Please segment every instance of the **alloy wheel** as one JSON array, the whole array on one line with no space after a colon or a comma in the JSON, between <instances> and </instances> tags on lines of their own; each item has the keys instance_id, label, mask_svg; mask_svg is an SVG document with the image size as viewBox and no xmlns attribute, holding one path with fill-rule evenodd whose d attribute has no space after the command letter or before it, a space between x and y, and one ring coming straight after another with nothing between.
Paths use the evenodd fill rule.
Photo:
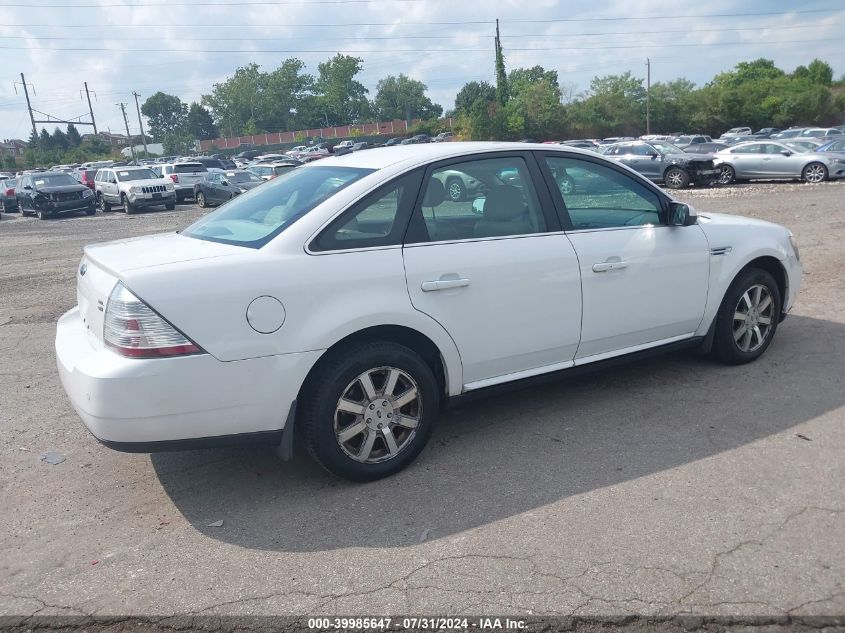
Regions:
<instances>
[{"instance_id":1,"label":"alloy wheel","mask_svg":"<svg viewBox=\"0 0 845 633\"><path fill-rule=\"evenodd\" d=\"M726 165L721 167L719 176L719 180L720 184L730 184L733 180L735 176L734 170L729 166Z\"/></svg>"},{"instance_id":2,"label":"alloy wheel","mask_svg":"<svg viewBox=\"0 0 845 633\"><path fill-rule=\"evenodd\" d=\"M826 177L825 168L819 164L810 164L805 170L805 179L811 183L819 183L824 181Z\"/></svg>"},{"instance_id":3,"label":"alloy wheel","mask_svg":"<svg viewBox=\"0 0 845 633\"><path fill-rule=\"evenodd\" d=\"M335 407L334 424L335 437L342 451L355 461L370 464L384 462L394 458L410 445L417 431L422 416L422 399L417 383L406 371L393 367L378 367L363 372L347 385Z\"/></svg>"},{"instance_id":4,"label":"alloy wheel","mask_svg":"<svg viewBox=\"0 0 845 633\"><path fill-rule=\"evenodd\" d=\"M733 329L734 341L741 352L753 352L762 347L771 332L774 321L774 302L768 288L761 284L754 284L740 298L734 310L733 323Z\"/></svg>"}]
</instances>

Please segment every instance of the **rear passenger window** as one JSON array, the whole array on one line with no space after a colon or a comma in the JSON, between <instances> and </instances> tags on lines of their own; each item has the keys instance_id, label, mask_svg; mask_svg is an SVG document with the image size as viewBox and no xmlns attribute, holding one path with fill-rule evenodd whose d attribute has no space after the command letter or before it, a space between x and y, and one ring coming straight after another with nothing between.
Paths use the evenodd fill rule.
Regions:
<instances>
[{"instance_id":1,"label":"rear passenger window","mask_svg":"<svg viewBox=\"0 0 845 633\"><path fill-rule=\"evenodd\" d=\"M311 245L311 251L324 251L397 245L401 244L411 211L418 191L422 172L414 172L382 187L345 212L337 219L331 223Z\"/></svg>"},{"instance_id":2,"label":"rear passenger window","mask_svg":"<svg viewBox=\"0 0 845 633\"><path fill-rule=\"evenodd\" d=\"M522 157L507 157L462 162L435 169L427 181L420 211L425 230L420 232L419 241L440 241L524 235L546 232L546 223L527 165Z\"/></svg>"}]
</instances>

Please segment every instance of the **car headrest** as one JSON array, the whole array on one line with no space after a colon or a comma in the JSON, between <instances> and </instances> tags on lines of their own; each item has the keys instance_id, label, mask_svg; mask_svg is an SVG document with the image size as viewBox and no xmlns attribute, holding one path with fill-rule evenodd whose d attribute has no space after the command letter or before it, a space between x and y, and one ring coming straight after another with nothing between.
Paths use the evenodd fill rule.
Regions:
<instances>
[{"instance_id":1,"label":"car headrest","mask_svg":"<svg viewBox=\"0 0 845 633\"><path fill-rule=\"evenodd\" d=\"M434 207L438 206L444 202L446 197L444 184L440 180L432 178L429 182L425 195L423 203L423 206L428 207Z\"/></svg>"},{"instance_id":2,"label":"car headrest","mask_svg":"<svg viewBox=\"0 0 845 633\"><path fill-rule=\"evenodd\" d=\"M521 191L517 188L512 186L503 185L491 187L486 196L483 213L483 217L485 221L509 221L523 214L525 210L525 205Z\"/></svg>"}]
</instances>

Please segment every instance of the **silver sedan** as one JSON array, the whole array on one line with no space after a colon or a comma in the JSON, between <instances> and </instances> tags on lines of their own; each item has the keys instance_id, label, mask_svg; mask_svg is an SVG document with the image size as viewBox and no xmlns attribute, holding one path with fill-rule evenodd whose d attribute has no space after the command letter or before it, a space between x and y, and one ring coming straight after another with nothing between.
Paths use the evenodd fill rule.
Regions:
<instances>
[{"instance_id":1,"label":"silver sedan","mask_svg":"<svg viewBox=\"0 0 845 633\"><path fill-rule=\"evenodd\" d=\"M720 171L720 183L727 184L739 180L766 179L799 179L811 183L818 183L826 180L845 177L845 158L811 151L802 151L801 146L791 146L786 143L767 140L755 142L746 142L715 153L715 165Z\"/></svg>"}]
</instances>

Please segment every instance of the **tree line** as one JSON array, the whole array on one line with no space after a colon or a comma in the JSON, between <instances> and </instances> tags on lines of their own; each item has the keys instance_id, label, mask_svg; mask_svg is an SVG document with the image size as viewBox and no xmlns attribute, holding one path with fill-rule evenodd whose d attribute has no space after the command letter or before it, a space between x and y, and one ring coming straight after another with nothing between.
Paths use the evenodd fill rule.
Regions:
<instances>
[{"instance_id":1,"label":"tree line","mask_svg":"<svg viewBox=\"0 0 845 633\"><path fill-rule=\"evenodd\" d=\"M586 91L575 95L572 84L562 85L557 71L538 66L506 70L504 52L497 40L494 63L495 83L469 81L458 91L453 107L444 114L454 118L457 136L467 140L550 140L644 134L646 126L646 101L649 105L651 131L667 133L688 132L716 134L736 125L784 127L841 123L845 112L845 76L834 82L832 66L818 58L787 73L765 58L740 63L700 87L684 78L652 84L648 91L643 79L629 72L594 77ZM400 119L423 119L416 132L439 132L444 108L429 99L427 85L402 74L386 76L378 82L373 98L358 78L364 67L362 58L339 54L318 65L316 75L307 74L305 63L295 57L284 60L277 68L265 71L256 63L241 67L194 103L184 103L179 97L159 91L148 98L141 107L153 139L164 144L166 155L191 153L195 139L208 139ZM30 147L58 162L79 162L109 152L112 148L97 139L82 140L73 125L65 133L58 129L30 139Z\"/></svg>"}]
</instances>

